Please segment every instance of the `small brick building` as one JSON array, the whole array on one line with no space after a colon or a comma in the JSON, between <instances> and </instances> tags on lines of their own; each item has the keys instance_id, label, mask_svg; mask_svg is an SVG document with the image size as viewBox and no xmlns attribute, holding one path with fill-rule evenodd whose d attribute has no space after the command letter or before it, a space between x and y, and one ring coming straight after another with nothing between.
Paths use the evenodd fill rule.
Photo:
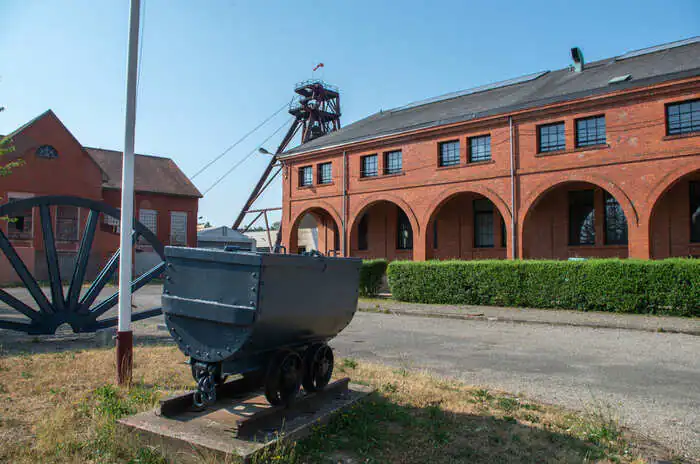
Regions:
<instances>
[{"instance_id":1,"label":"small brick building","mask_svg":"<svg viewBox=\"0 0 700 464\"><path fill-rule=\"evenodd\" d=\"M81 197L104 202L116 208L120 207L120 195L122 152L82 146L50 109L10 134L15 151L0 158L0 164L19 158L25 163L8 176L0 178L0 201L4 202L44 195L61 195ZM201 194L171 159L155 156L135 155L135 216L155 233L161 243L195 246L198 203ZM16 217L13 222L1 221L0 227L30 271L39 280L46 279L46 263L37 208ZM76 207L55 207L51 210L61 268L69 268L73 265L88 212ZM118 221L102 215L90 254L88 279L119 246ZM136 273L149 267L156 258L151 247L139 242L135 256ZM0 253L0 283L18 281L16 273Z\"/></svg>"},{"instance_id":2,"label":"small brick building","mask_svg":"<svg viewBox=\"0 0 700 464\"><path fill-rule=\"evenodd\" d=\"M283 244L292 252L297 249L297 227L308 214L317 220L320 251L359 257L385 257L391 259L471 259L607 257L662 258L673 256L700 256L700 38L692 38L589 63L580 59L565 69L541 72L380 112L290 150L281 157L285 169L283 197Z\"/></svg>"}]
</instances>

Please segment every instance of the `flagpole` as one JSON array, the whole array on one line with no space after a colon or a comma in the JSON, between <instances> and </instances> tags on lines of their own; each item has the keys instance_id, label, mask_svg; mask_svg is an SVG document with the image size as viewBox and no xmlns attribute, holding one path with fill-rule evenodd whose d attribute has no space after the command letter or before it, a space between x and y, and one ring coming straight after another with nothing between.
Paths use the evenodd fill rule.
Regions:
<instances>
[{"instance_id":1,"label":"flagpole","mask_svg":"<svg viewBox=\"0 0 700 464\"><path fill-rule=\"evenodd\" d=\"M133 336L131 328L132 237L134 209L134 159L137 75L140 7L140 0L130 0L130 10L127 65L126 105L121 194L120 247L118 327L116 341L117 371L117 381L120 385L129 384L131 380L133 361Z\"/></svg>"}]
</instances>

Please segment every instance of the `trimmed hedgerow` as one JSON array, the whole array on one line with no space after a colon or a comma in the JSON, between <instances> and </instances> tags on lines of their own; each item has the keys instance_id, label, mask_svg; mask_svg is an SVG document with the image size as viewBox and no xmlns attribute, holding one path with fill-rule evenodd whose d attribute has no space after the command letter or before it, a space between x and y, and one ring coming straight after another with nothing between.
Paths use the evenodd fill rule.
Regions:
<instances>
[{"instance_id":1,"label":"trimmed hedgerow","mask_svg":"<svg viewBox=\"0 0 700 464\"><path fill-rule=\"evenodd\" d=\"M683 316L700 316L700 260L686 259L672 259L657 261L603 259L580 261L435 261L422 262L396 261L389 264L387 276L391 293L396 300L434 304L462 304L574 309L584 311L602 311L647 314L665 314Z\"/></svg>"},{"instance_id":2,"label":"trimmed hedgerow","mask_svg":"<svg viewBox=\"0 0 700 464\"><path fill-rule=\"evenodd\" d=\"M372 260L364 260L360 271L359 284L359 292L361 296L376 296L381 288L383 276L385 275L388 263L386 259L376 259Z\"/></svg>"}]
</instances>

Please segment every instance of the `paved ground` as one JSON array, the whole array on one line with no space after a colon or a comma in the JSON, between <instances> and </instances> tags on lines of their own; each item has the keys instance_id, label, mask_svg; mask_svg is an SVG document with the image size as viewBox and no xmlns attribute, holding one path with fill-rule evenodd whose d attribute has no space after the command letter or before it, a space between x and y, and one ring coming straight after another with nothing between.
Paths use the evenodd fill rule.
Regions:
<instances>
[{"instance_id":1,"label":"paved ground","mask_svg":"<svg viewBox=\"0 0 700 464\"><path fill-rule=\"evenodd\" d=\"M546 324L542 320L535 324L483 319L465 320L420 317L406 314L387 314L359 312L351 324L333 343L339 355L386 363L404 367L429 370L440 375L455 377L469 383L527 395L543 401L581 410L600 409L602 404L611 405L623 422L638 431L691 456L700 458L700 337L682 334ZM51 351L97 344L95 335L63 334L57 337L28 337L0 330L0 344L5 351ZM135 324L136 335L142 340L168 342L168 334L158 330L161 317ZM160 286L147 286L136 293L136 311L160 305ZM26 299L21 290L12 289L14 295ZM484 313L474 306L476 313ZM550 316L557 311L546 311Z\"/></svg>"},{"instance_id":2,"label":"paved ground","mask_svg":"<svg viewBox=\"0 0 700 464\"><path fill-rule=\"evenodd\" d=\"M436 305L400 302L385 298L361 299L358 306L360 310L408 315L426 315L445 318L532 323L554 325L569 325L586 327L624 329L658 332L684 333L694 335L700 335L700 318L692 318L615 313L609 312L587 312L568 310L556 310L464 305Z\"/></svg>"},{"instance_id":3,"label":"paved ground","mask_svg":"<svg viewBox=\"0 0 700 464\"><path fill-rule=\"evenodd\" d=\"M581 410L600 408L600 404L609 404L617 411L623 423L644 434L693 456L700 456L700 336L580 327L554 326L501 322L457 320L386 314L358 313L353 322L333 343L339 354L411 368L427 369L442 375L458 378L469 384L481 385L527 395L543 401Z\"/></svg>"}]
</instances>

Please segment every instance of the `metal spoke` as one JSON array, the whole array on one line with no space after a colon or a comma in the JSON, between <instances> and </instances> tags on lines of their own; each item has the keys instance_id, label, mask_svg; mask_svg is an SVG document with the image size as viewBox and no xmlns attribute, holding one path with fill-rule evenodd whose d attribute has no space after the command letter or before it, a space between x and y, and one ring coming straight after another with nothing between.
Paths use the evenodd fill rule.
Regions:
<instances>
[{"instance_id":1,"label":"metal spoke","mask_svg":"<svg viewBox=\"0 0 700 464\"><path fill-rule=\"evenodd\" d=\"M132 314L131 318L132 322L134 322L145 319L150 318L162 314L162 308L158 307ZM118 317L116 316L97 321L93 324L89 326L90 328L101 329L107 328L115 326L118 322Z\"/></svg>"},{"instance_id":2,"label":"metal spoke","mask_svg":"<svg viewBox=\"0 0 700 464\"><path fill-rule=\"evenodd\" d=\"M87 221L81 242L79 252L69 290L68 297L66 303L69 310L77 311L78 300L85 275L99 216L99 212L91 209Z\"/></svg>"},{"instance_id":3,"label":"metal spoke","mask_svg":"<svg viewBox=\"0 0 700 464\"><path fill-rule=\"evenodd\" d=\"M29 271L4 233L0 229L0 249L2 250L29 292L39 307L40 311L50 314L54 312L53 308L42 291L34 278Z\"/></svg>"},{"instance_id":4,"label":"metal spoke","mask_svg":"<svg viewBox=\"0 0 700 464\"><path fill-rule=\"evenodd\" d=\"M105 266L95 279L80 301L80 307L79 312L87 314L90 308L105 286L109 281L114 273L118 268L121 250L117 249L113 254L105 265ZM134 231L132 235L132 244L136 243L140 235L138 232Z\"/></svg>"},{"instance_id":5,"label":"metal spoke","mask_svg":"<svg viewBox=\"0 0 700 464\"><path fill-rule=\"evenodd\" d=\"M49 207L48 205L40 205L40 214L42 233L43 237L50 283L52 299L52 304L57 311L64 311L65 305L60 272L54 234Z\"/></svg>"},{"instance_id":6,"label":"metal spoke","mask_svg":"<svg viewBox=\"0 0 700 464\"><path fill-rule=\"evenodd\" d=\"M4 320L0 320L0 329L4 329L8 330L19 331L29 333L32 326L28 324L12 321Z\"/></svg>"},{"instance_id":7,"label":"metal spoke","mask_svg":"<svg viewBox=\"0 0 700 464\"><path fill-rule=\"evenodd\" d=\"M36 322L41 322L41 317L39 313L21 301L4 290L0 288L0 301L2 301L17 311L28 317Z\"/></svg>"},{"instance_id":8,"label":"metal spoke","mask_svg":"<svg viewBox=\"0 0 700 464\"><path fill-rule=\"evenodd\" d=\"M158 275L164 271L166 265L165 262L161 262L145 273L139 276L131 285L133 293L145 285ZM99 303L90 313L96 319L117 304L119 293L117 291L109 297Z\"/></svg>"}]
</instances>

